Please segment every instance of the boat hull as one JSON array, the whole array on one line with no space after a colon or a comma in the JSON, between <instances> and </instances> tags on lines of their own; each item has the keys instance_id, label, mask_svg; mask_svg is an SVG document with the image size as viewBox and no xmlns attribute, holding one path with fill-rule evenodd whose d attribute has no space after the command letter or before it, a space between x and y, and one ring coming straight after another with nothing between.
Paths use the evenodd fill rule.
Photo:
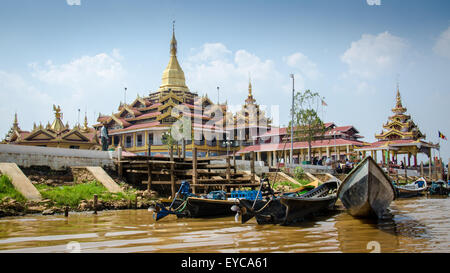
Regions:
<instances>
[{"instance_id":1,"label":"boat hull","mask_svg":"<svg viewBox=\"0 0 450 273\"><path fill-rule=\"evenodd\" d=\"M396 197L395 190L389 178L370 156L364 159L344 180L341 185L338 192L338 196L350 215L357 217L376 217L381 218L386 211L390 204Z\"/></svg>"},{"instance_id":2,"label":"boat hull","mask_svg":"<svg viewBox=\"0 0 450 273\"><path fill-rule=\"evenodd\" d=\"M186 206L182 212L178 217L204 218L208 217L227 216L233 215L236 213L231 210L232 205L238 205L237 201L231 200L218 200L201 198L193 197L189 197L186 201Z\"/></svg>"},{"instance_id":3,"label":"boat hull","mask_svg":"<svg viewBox=\"0 0 450 273\"><path fill-rule=\"evenodd\" d=\"M276 224L287 225L301 221L306 217L333 207L337 199L336 193L330 194L333 190L336 191L338 186L338 182L334 181L332 182L327 182L315 189L303 195L297 197L291 196L284 196L273 199L267 202L263 201L256 201L254 209L251 209L254 201L244 200L240 200L240 208L244 210L242 217L247 217L246 214L253 214L255 217L258 224Z\"/></svg>"},{"instance_id":4,"label":"boat hull","mask_svg":"<svg viewBox=\"0 0 450 273\"><path fill-rule=\"evenodd\" d=\"M280 224L287 225L301 221L305 218L312 215L332 209L337 199L337 194L324 197L312 198L305 198L281 197L280 202L286 207L286 211L284 221Z\"/></svg>"}]
</instances>

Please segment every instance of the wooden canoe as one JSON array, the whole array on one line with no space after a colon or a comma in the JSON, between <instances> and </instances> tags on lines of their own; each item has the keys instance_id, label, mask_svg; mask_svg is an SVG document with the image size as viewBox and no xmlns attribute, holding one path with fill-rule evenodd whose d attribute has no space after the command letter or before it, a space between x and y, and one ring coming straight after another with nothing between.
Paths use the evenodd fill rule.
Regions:
<instances>
[{"instance_id":1,"label":"wooden canoe","mask_svg":"<svg viewBox=\"0 0 450 273\"><path fill-rule=\"evenodd\" d=\"M231 209L232 206L238 204L238 202L234 200L219 200L202 198L194 197L188 197L186 201L186 207L181 211L183 215L179 215L179 217L190 217L195 218L223 216L229 216L236 214Z\"/></svg>"},{"instance_id":2,"label":"wooden canoe","mask_svg":"<svg viewBox=\"0 0 450 273\"><path fill-rule=\"evenodd\" d=\"M336 193L339 186L339 181L331 181L325 183L313 190L299 197L292 197L282 196L280 199L281 204L283 204L286 208L285 216L283 220L283 225L289 225L289 224L301 221L306 217L325 211L329 210L333 208L337 199L337 195Z\"/></svg>"},{"instance_id":3,"label":"wooden canoe","mask_svg":"<svg viewBox=\"0 0 450 273\"><path fill-rule=\"evenodd\" d=\"M426 191L427 191L427 184L426 180L422 177L412 183L407 184L402 186L396 185L395 188L396 188L398 197L409 197L418 196L422 194Z\"/></svg>"},{"instance_id":4,"label":"wooden canoe","mask_svg":"<svg viewBox=\"0 0 450 273\"><path fill-rule=\"evenodd\" d=\"M396 193L393 184L388 176L369 155L351 171L344 180L338 190L338 196L350 215L357 217L376 217L381 218L391 203L396 197Z\"/></svg>"},{"instance_id":5,"label":"wooden canoe","mask_svg":"<svg viewBox=\"0 0 450 273\"><path fill-rule=\"evenodd\" d=\"M286 195L266 201L258 200L255 204L255 206L252 210L253 201L243 199L239 201L242 214L242 222L244 223L253 216L256 218L258 224L275 224L288 225L302 220L306 217L327 209L333 206L337 199L336 193L339 183L335 181L325 183L303 195L299 196L291 195Z\"/></svg>"}]
</instances>

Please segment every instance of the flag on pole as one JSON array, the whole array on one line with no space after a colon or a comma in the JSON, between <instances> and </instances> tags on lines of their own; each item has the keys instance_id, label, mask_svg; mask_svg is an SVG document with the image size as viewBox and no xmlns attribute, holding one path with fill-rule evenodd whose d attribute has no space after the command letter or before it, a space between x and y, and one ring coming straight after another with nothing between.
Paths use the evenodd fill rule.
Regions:
<instances>
[{"instance_id":1,"label":"flag on pole","mask_svg":"<svg viewBox=\"0 0 450 273\"><path fill-rule=\"evenodd\" d=\"M324 100L323 99L321 100L322 106L328 106Z\"/></svg>"},{"instance_id":2,"label":"flag on pole","mask_svg":"<svg viewBox=\"0 0 450 273\"><path fill-rule=\"evenodd\" d=\"M439 131L438 130L439 138L441 138L445 140L447 140L446 136L445 136Z\"/></svg>"}]
</instances>

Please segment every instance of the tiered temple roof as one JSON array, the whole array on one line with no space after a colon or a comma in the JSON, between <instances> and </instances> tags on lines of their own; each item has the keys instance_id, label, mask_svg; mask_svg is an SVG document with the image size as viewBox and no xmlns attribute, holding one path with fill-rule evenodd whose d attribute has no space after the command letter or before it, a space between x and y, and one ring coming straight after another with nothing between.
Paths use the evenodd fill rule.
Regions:
<instances>
[{"instance_id":1,"label":"tiered temple roof","mask_svg":"<svg viewBox=\"0 0 450 273\"><path fill-rule=\"evenodd\" d=\"M55 111L55 118L51 124L48 122L46 126L34 124L32 131L25 131L20 129L17 118L17 112L15 115L13 125L3 142L14 144L40 146L69 148L92 149L99 149L99 142L96 131L95 129L88 126L87 118L85 115L84 126L77 125L72 128L71 129L68 123L64 124L62 120L62 115L60 106L53 106L53 110Z\"/></svg>"},{"instance_id":2,"label":"tiered temple roof","mask_svg":"<svg viewBox=\"0 0 450 273\"><path fill-rule=\"evenodd\" d=\"M426 136L423 134L421 132L410 116L405 114L407 110L402 104L399 88L397 86L396 104L392 111L394 115L389 117L387 123L382 126L386 131L382 130L380 134L376 134L375 137L380 141L410 140L416 141L421 139L425 139Z\"/></svg>"}]
</instances>

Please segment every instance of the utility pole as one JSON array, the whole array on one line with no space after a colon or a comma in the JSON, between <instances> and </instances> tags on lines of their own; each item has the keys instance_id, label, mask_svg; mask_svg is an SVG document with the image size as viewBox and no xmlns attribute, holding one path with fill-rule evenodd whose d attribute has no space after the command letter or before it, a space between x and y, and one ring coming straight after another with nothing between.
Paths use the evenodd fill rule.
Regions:
<instances>
[{"instance_id":1,"label":"utility pole","mask_svg":"<svg viewBox=\"0 0 450 273\"><path fill-rule=\"evenodd\" d=\"M217 88L218 100L217 104L219 105L219 88L217 85Z\"/></svg>"},{"instance_id":2,"label":"utility pole","mask_svg":"<svg viewBox=\"0 0 450 273\"><path fill-rule=\"evenodd\" d=\"M127 87L125 87L124 90L124 104L126 104L126 95Z\"/></svg>"},{"instance_id":3,"label":"utility pole","mask_svg":"<svg viewBox=\"0 0 450 273\"><path fill-rule=\"evenodd\" d=\"M290 158L290 163L292 166L293 162L293 140L294 122L294 85L294 74L290 74L290 75L292 79L292 100L291 117L291 141Z\"/></svg>"}]
</instances>

